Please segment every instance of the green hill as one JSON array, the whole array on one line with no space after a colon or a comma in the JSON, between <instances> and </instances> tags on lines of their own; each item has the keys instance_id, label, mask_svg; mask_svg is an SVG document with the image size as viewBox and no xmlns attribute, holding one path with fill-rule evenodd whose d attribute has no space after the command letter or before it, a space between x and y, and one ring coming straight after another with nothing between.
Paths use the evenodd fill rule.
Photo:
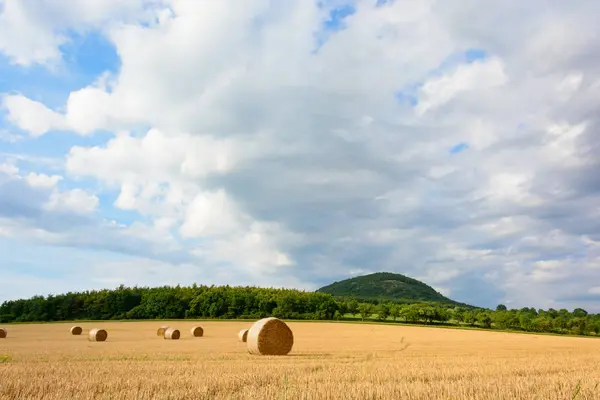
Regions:
<instances>
[{"instance_id":1,"label":"green hill","mask_svg":"<svg viewBox=\"0 0 600 400\"><path fill-rule=\"evenodd\" d=\"M456 302L444 296L426 284L418 280L400 274L381 272L348 279L325 286L317 290L317 292L326 293L338 297L347 297L359 299L367 299L390 300L406 303L425 302L431 302L462 305L464 304Z\"/></svg>"}]
</instances>

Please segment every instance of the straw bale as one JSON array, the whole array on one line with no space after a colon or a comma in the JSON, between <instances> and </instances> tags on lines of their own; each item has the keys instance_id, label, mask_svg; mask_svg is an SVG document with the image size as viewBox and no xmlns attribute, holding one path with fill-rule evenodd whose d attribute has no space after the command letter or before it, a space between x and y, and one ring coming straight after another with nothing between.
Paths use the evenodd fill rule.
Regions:
<instances>
[{"instance_id":1,"label":"straw bale","mask_svg":"<svg viewBox=\"0 0 600 400\"><path fill-rule=\"evenodd\" d=\"M271 317L262 319L253 324L248 332L247 339L247 348L250 354L261 355L286 355L291 351L294 341L293 333L286 323L277 318Z\"/></svg>"},{"instance_id":2,"label":"straw bale","mask_svg":"<svg viewBox=\"0 0 600 400\"><path fill-rule=\"evenodd\" d=\"M70 331L72 335L81 335L83 331L84 330L80 327L78 326L74 326L72 327L71 327Z\"/></svg>"},{"instance_id":3,"label":"straw bale","mask_svg":"<svg viewBox=\"0 0 600 400\"><path fill-rule=\"evenodd\" d=\"M247 329L241 329L238 334L238 338L240 342L247 342L248 331L250 331Z\"/></svg>"},{"instance_id":4,"label":"straw bale","mask_svg":"<svg viewBox=\"0 0 600 400\"><path fill-rule=\"evenodd\" d=\"M102 342L106 341L108 335L106 330L102 329L94 328L96 329L91 329L88 334L88 340L94 342Z\"/></svg>"},{"instance_id":5,"label":"straw bale","mask_svg":"<svg viewBox=\"0 0 600 400\"><path fill-rule=\"evenodd\" d=\"M198 326L191 328L191 335L194 337L202 337L204 332L202 327Z\"/></svg>"},{"instance_id":6,"label":"straw bale","mask_svg":"<svg viewBox=\"0 0 600 400\"><path fill-rule=\"evenodd\" d=\"M172 328L168 328L165 332L164 335L164 339L177 340L180 338L180 331L176 329Z\"/></svg>"},{"instance_id":7,"label":"straw bale","mask_svg":"<svg viewBox=\"0 0 600 400\"><path fill-rule=\"evenodd\" d=\"M165 331L170 327L167 326L161 326L157 331L157 336L165 337L164 336Z\"/></svg>"}]
</instances>

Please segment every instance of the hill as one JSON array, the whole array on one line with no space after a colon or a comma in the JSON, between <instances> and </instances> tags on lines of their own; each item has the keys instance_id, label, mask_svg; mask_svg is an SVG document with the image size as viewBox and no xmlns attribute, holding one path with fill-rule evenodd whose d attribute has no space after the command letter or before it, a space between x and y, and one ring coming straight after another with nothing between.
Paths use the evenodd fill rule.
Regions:
<instances>
[{"instance_id":1,"label":"hill","mask_svg":"<svg viewBox=\"0 0 600 400\"><path fill-rule=\"evenodd\" d=\"M399 274L382 272L351 278L331 284L320 288L316 292L326 293L338 297L349 297L359 299L368 299L389 300L406 303L425 302L433 302L468 306L464 304L459 303L444 296L426 284L418 280Z\"/></svg>"}]
</instances>

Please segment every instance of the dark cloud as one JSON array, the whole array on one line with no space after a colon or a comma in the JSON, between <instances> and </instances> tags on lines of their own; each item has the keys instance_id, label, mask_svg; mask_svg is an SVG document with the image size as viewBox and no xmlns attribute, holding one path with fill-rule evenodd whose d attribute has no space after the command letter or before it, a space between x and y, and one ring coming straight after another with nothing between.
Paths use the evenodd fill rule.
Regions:
<instances>
[{"instance_id":1,"label":"dark cloud","mask_svg":"<svg viewBox=\"0 0 600 400\"><path fill-rule=\"evenodd\" d=\"M470 271L446 283L446 285L452 288L450 297L455 300L472 304L474 299L477 299L477 306L493 308L506 296L506 291L496 282L486 278L484 275L486 271Z\"/></svg>"},{"instance_id":2,"label":"dark cloud","mask_svg":"<svg viewBox=\"0 0 600 400\"><path fill-rule=\"evenodd\" d=\"M7 175L0 172L0 216L15 218L38 219L42 214L42 208L45 202L49 199L50 189L37 189L32 187L23 179L13 179Z\"/></svg>"},{"instance_id":3,"label":"dark cloud","mask_svg":"<svg viewBox=\"0 0 600 400\"><path fill-rule=\"evenodd\" d=\"M600 294L578 294L580 295L576 295L565 297L560 297L556 299L558 302L569 303L594 302L600 302Z\"/></svg>"}]
</instances>

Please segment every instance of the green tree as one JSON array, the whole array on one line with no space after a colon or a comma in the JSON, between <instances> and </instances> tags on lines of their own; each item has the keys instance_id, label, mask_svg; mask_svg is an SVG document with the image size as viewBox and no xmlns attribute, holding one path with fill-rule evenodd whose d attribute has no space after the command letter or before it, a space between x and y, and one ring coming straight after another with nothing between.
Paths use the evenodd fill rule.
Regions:
<instances>
[{"instance_id":1,"label":"green tree","mask_svg":"<svg viewBox=\"0 0 600 400\"><path fill-rule=\"evenodd\" d=\"M436 307L435 310L435 320L439 321L440 322L446 322L450 320L451 318L451 314L449 310L445 308L441 307Z\"/></svg>"},{"instance_id":2,"label":"green tree","mask_svg":"<svg viewBox=\"0 0 600 400\"><path fill-rule=\"evenodd\" d=\"M583 318L587 316L588 314L589 313L585 310L581 308L575 308L572 314L575 318Z\"/></svg>"},{"instance_id":3,"label":"green tree","mask_svg":"<svg viewBox=\"0 0 600 400\"><path fill-rule=\"evenodd\" d=\"M503 304L498 304L496 308L496 311L507 311L507 307Z\"/></svg>"},{"instance_id":4,"label":"green tree","mask_svg":"<svg viewBox=\"0 0 600 400\"><path fill-rule=\"evenodd\" d=\"M386 303L381 303L377 306L377 310L378 318L381 321L387 320L390 314L390 305Z\"/></svg>"},{"instance_id":5,"label":"green tree","mask_svg":"<svg viewBox=\"0 0 600 400\"><path fill-rule=\"evenodd\" d=\"M368 319L373 313L374 307L372 304L368 303L361 303L359 306L359 310L361 317L362 320Z\"/></svg>"},{"instance_id":6,"label":"green tree","mask_svg":"<svg viewBox=\"0 0 600 400\"><path fill-rule=\"evenodd\" d=\"M495 327L499 329L507 329L510 325L510 316L509 312L505 311L496 311L492 316L492 321Z\"/></svg>"},{"instance_id":7,"label":"green tree","mask_svg":"<svg viewBox=\"0 0 600 400\"><path fill-rule=\"evenodd\" d=\"M465 314L466 310L464 308L460 307L455 307L452 313L452 317L457 323L459 325L463 322L465 322Z\"/></svg>"},{"instance_id":8,"label":"green tree","mask_svg":"<svg viewBox=\"0 0 600 400\"><path fill-rule=\"evenodd\" d=\"M597 319L592 323L592 327L591 328L593 332L597 335L600 335L600 320L598 319Z\"/></svg>"},{"instance_id":9,"label":"green tree","mask_svg":"<svg viewBox=\"0 0 600 400\"><path fill-rule=\"evenodd\" d=\"M390 308L390 315L393 319L395 322L399 316L400 318L400 308L397 304L393 304Z\"/></svg>"},{"instance_id":10,"label":"green tree","mask_svg":"<svg viewBox=\"0 0 600 400\"><path fill-rule=\"evenodd\" d=\"M419 314L420 318L419 319L428 323L432 323L437 317L436 309L434 307L430 306L422 306L420 307L419 308Z\"/></svg>"},{"instance_id":11,"label":"green tree","mask_svg":"<svg viewBox=\"0 0 600 400\"><path fill-rule=\"evenodd\" d=\"M554 326L558 329L559 332L564 332L569 327L569 323L570 319L567 316L559 314L553 321Z\"/></svg>"},{"instance_id":12,"label":"green tree","mask_svg":"<svg viewBox=\"0 0 600 400\"><path fill-rule=\"evenodd\" d=\"M520 327L524 330L528 331L532 330L532 322L534 317L531 313L527 312L520 312L519 315L519 321Z\"/></svg>"},{"instance_id":13,"label":"green tree","mask_svg":"<svg viewBox=\"0 0 600 400\"><path fill-rule=\"evenodd\" d=\"M579 335L584 335L586 332L588 327L586 318L581 317L577 317L572 320L570 325L571 329L572 332Z\"/></svg>"},{"instance_id":14,"label":"green tree","mask_svg":"<svg viewBox=\"0 0 600 400\"><path fill-rule=\"evenodd\" d=\"M470 310L464 313L464 322L472 326L473 326L476 324L477 318L477 314L474 312Z\"/></svg>"},{"instance_id":15,"label":"green tree","mask_svg":"<svg viewBox=\"0 0 600 400\"><path fill-rule=\"evenodd\" d=\"M359 310L359 306L358 302L354 299L347 301L347 307L348 313L349 313L354 316L360 314Z\"/></svg>"},{"instance_id":16,"label":"green tree","mask_svg":"<svg viewBox=\"0 0 600 400\"><path fill-rule=\"evenodd\" d=\"M537 332L548 332L552 331L553 326L552 321L551 319L545 316L539 316L535 318L531 321L531 323L532 329Z\"/></svg>"},{"instance_id":17,"label":"green tree","mask_svg":"<svg viewBox=\"0 0 600 400\"><path fill-rule=\"evenodd\" d=\"M404 307L403 307L400 312L402 317L405 321L410 322L415 322L419 320L419 310L417 306L415 305L409 305Z\"/></svg>"},{"instance_id":18,"label":"green tree","mask_svg":"<svg viewBox=\"0 0 600 400\"><path fill-rule=\"evenodd\" d=\"M476 316L477 322L479 322L483 327L487 328L491 328L492 324L492 319L490 313L486 311L480 311L482 312L478 312Z\"/></svg>"}]
</instances>

